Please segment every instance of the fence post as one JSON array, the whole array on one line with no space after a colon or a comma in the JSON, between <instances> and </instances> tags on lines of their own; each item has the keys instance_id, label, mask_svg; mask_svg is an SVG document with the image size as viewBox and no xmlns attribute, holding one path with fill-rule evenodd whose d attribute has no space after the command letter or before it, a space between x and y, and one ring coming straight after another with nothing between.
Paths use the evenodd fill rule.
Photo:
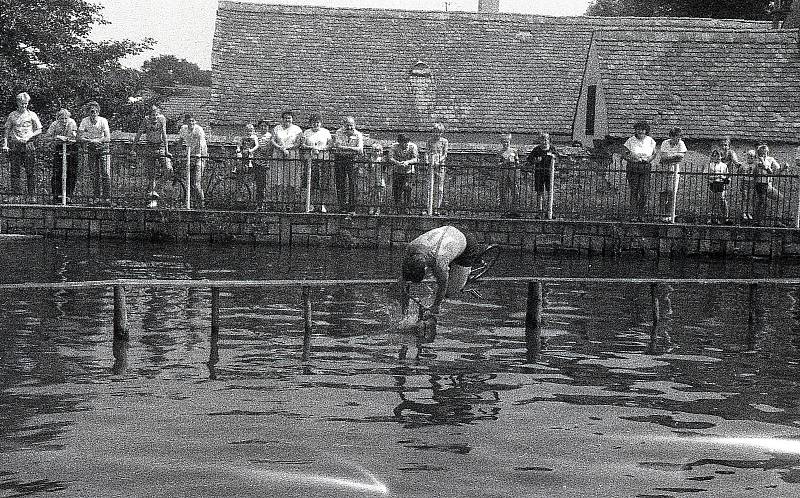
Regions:
<instances>
[{"instance_id":1,"label":"fence post","mask_svg":"<svg viewBox=\"0 0 800 498\"><path fill-rule=\"evenodd\" d=\"M430 161L426 161L429 169L429 184L428 195L427 212L429 216L432 216L434 211L434 189L435 191L434 181L435 173Z\"/></svg>"},{"instance_id":2,"label":"fence post","mask_svg":"<svg viewBox=\"0 0 800 498\"><path fill-rule=\"evenodd\" d=\"M191 179L191 147L187 145L186 150L187 150L186 161L186 188L185 205L186 209L191 209L191 192L192 188Z\"/></svg>"},{"instance_id":3,"label":"fence post","mask_svg":"<svg viewBox=\"0 0 800 498\"><path fill-rule=\"evenodd\" d=\"M309 292L309 287L304 285L302 288L303 314L304 324L304 334L302 356L302 360L307 361L310 355L312 326L311 313L311 306Z\"/></svg>"},{"instance_id":4,"label":"fence post","mask_svg":"<svg viewBox=\"0 0 800 498\"><path fill-rule=\"evenodd\" d=\"M794 228L800 229L800 194L798 194L798 199L796 208ZM797 175L794 177L795 181L796 181L800 180L800 175Z\"/></svg>"},{"instance_id":5,"label":"fence post","mask_svg":"<svg viewBox=\"0 0 800 498\"><path fill-rule=\"evenodd\" d=\"M556 159L554 156L550 162L549 175L550 182L549 183L549 188L547 212L547 219L549 220L553 219L554 188L555 168L555 163Z\"/></svg>"},{"instance_id":6,"label":"fence post","mask_svg":"<svg viewBox=\"0 0 800 498\"><path fill-rule=\"evenodd\" d=\"M541 351L542 302L543 298L543 287L542 282L528 282L527 308L525 319L525 339L526 337L527 362L533 362L538 361Z\"/></svg>"},{"instance_id":7,"label":"fence post","mask_svg":"<svg viewBox=\"0 0 800 498\"><path fill-rule=\"evenodd\" d=\"M210 343L209 358L207 364L209 371L209 377L212 381L217 379L215 366L218 362L219 358L218 346L219 334L219 299L220 289L217 287L211 287L211 326Z\"/></svg>"},{"instance_id":8,"label":"fence post","mask_svg":"<svg viewBox=\"0 0 800 498\"><path fill-rule=\"evenodd\" d=\"M317 152L313 148L310 153L310 157L306 161L305 170L306 174L305 197L305 212L311 212L311 205L312 207L311 198L311 192L312 178L311 180L312 171L313 155Z\"/></svg>"},{"instance_id":9,"label":"fence post","mask_svg":"<svg viewBox=\"0 0 800 498\"><path fill-rule=\"evenodd\" d=\"M129 337L127 319L127 314L126 295L124 286L120 285L115 285L113 289L114 297L113 333L113 337L117 340L128 341Z\"/></svg>"},{"instance_id":10,"label":"fence post","mask_svg":"<svg viewBox=\"0 0 800 498\"><path fill-rule=\"evenodd\" d=\"M66 195L67 187L67 145L65 141L62 145L62 163L61 186L61 205L66 207L67 203L67 193Z\"/></svg>"},{"instance_id":11,"label":"fence post","mask_svg":"<svg viewBox=\"0 0 800 498\"><path fill-rule=\"evenodd\" d=\"M681 162L676 162L673 167L673 182L671 194L671 207L669 215L671 223L675 223L676 213L677 198L677 194L679 183L680 166Z\"/></svg>"}]
</instances>

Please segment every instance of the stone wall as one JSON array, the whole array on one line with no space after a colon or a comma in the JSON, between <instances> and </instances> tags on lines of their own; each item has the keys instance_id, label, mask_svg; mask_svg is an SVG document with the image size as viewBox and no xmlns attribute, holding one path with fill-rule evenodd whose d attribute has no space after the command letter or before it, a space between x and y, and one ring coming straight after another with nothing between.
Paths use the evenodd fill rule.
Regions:
<instances>
[{"instance_id":1,"label":"stone wall","mask_svg":"<svg viewBox=\"0 0 800 498\"><path fill-rule=\"evenodd\" d=\"M800 256L800 230L785 228L770 228L639 223L460 218L456 219L400 216L354 216L314 214L128 209L18 205L0 205L0 229L2 233L26 234L83 239L114 239L133 240L262 243L287 246L395 247L403 245L424 231L450 223L474 232L480 242L500 244L508 248L539 253L571 253L589 255L647 255L655 257L679 257L697 255L776 258Z\"/></svg>"}]
</instances>

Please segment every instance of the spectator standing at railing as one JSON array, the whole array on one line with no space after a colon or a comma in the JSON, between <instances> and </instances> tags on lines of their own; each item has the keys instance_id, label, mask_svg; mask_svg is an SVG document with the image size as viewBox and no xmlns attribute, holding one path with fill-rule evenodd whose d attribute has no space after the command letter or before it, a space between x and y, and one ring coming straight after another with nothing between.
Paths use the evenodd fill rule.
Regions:
<instances>
[{"instance_id":1,"label":"spectator standing at railing","mask_svg":"<svg viewBox=\"0 0 800 498\"><path fill-rule=\"evenodd\" d=\"M501 149L497 156L498 173L499 177L498 181L501 207L504 211L507 217L518 218L521 216L518 210L518 186L520 177L519 158L517 150L511 146L511 142L512 138L511 134L504 134L500 136L501 144Z\"/></svg>"},{"instance_id":2,"label":"spectator standing at railing","mask_svg":"<svg viewBox=\"0 0 800 498\"><path fill-rule=\"evenodd\" d=\"M173 172L166 129L166 119L161 112L158 105L152 104L148 115L143 118L134 140L131 151L132 155L136 155L140 137L145 134L144 156L143 160L148 180L149 191L148 195L149 199L147 206L151 208L156 208L158 204L157 200L160 196L157 191L159 166L171 179Z\"/></svg>"},{"instance_id":3,"label":"spectator standing at railing","mask_svg":"<svg viewBox=\"0 0 800 498\"><path fill-rule=\"evenodd\" d=\"M710 161L703 172L708 176L710 208L709 219L709 223L716 224L729 223L729 212L727 198L727 186L730 182L728 165L722 161L722 157L720 151L715 149L710 153Z\"/></svg>"},{"instance_id":4,"label":"spectator standing at railing","mask_svg":"<svg viewBox=\"0 0 800 498\"><path fill-rule=\"evenodd\" d=\"M271 156L273 160L271 166L275 180L276 198L279 202L285 203L287 207L297 199L298 187L301 182L301 172L302 164L300 164L298 152L302 136L302 129L293 123L294 115L292 111L284 111L281 116L282 120L280 124L274 127L272 131L272 152Z\"/></svg>"},{"instance_id":5,"label":"spectator standing at railing","mask_svg":"<svg viewBox=\"0 0 800 498\"><path fill-rule=\"evenodd\" d=\"M17 195L21 194L21 169L25 167L27 192L31 196L35 193L36 168L35 159L35 146L33 139L42 133L42 125L36 113L28 109L30 98L29 93L23 92L16 96L17 109L11 112L6 121L2 151L9 154L11 188L12 194Z\"/></svg>"},{"instance_id":6,"label":"spectator standing at railing","mask_svg":"<svg viewBox=\"0 0 800 498\"><path fill-rule=\"evenodd\" d=\"M780 200L780 195L773 185L773 175L777 174L783 168L779 162L769 155L769 147L765 144L757 146L754 170L754 219L757 225L766 223L766 218L768 203L768 199Z\"/></svg>"},{"instance_id":7,"label":"spectator standing at railing","mask_svg":"<svg viewBox=\"0 0 800 498\"><path fill-rule=\"evenodd\" d=\"M419 154L417 145L410 141L404 133L397 136L397 143L392 146L389 155L389 162L393 169L393 179L392 186L393 196L397 214L409 214L416 169L416 165L419 161Z\"/></svg>"},{"instance_id":8,"label":"spectator standing at railing","mask_svg":"<svg viewBox=\"0 0 800 498\"><path fill-rule=\"evenodd\" d=\"M739 165L738 172L742 176L739 178L740 186L740 190L743 196L743 208L742 219L745 221L752 221L754 218L753 214L754 192L754 180L756 156L756 151L753 149L748 149L745 155L746 158L745 163Z\"/></svg>"},{"instance_id":9,"label":"spectator standing at railing","mask_svg":"<svg viewBox=\"0 0 800 498\"><path fill-rule=\"evenodd\" d=\"M752 169L741 163L736 152L732 149L730 137L724 137L719 143L721 159L727 166L730 173L738 173L744 175L738 178L739 187L742 194L742 220L752 219L751 213L752 185Z\"/></svg>"},{"instance_id":10,"label":"spectator standing at railing","mask_svg":"<svg viewBox=\"0 0 800 498\"><path fill-rule=\"evenodd\" d=\"M626 140L624 145L625 149L623 156L626 162L626 177L630 192L630 208L632 218L638 221L642 221L645 213L650 186L651 165L657 151L657 145L653 138L649 136L650 128L648 123L641 121L634 124L634 135Z\"/></svg>"},{"instance_id":11,"label":"spectator standing at railing","mask_svg":"<svg viewBox=\"0 0 800 498\"><path fill-rule=\"evenodd\" d=\"M545 217L546 211L550 203L549 197L552 189L551 178L551 171L555 169L557 157L557 153L555 149L551 144L549 133L540 132L539 143L531 150L526 159L526 165L527 169L533 171L534 177L534 186L536 194L536 205L538 212L537 217Z\"/></svg>"},{"instance_id":12,"label":"spectator standing at railing","mask_svg":"<svg viewBox=\"0 0 800 498\"><path fill-rule=\"evenodd\" d=\"M354 213L357 201L356 194L356 185L357 175L355 162L357 157L363 154L364 142L363 135L356 128L355 119L351 116L346 116L343 126L336 131L333 142L335 182L339 207L339 211L343 213Z\"/></svg>"},{"instance_id":13,"label":"spectator standing at railing","mask_svg":"<svg viewBox=\"0 0 800 498\"><path fill-rule=\"evenodd\" d=\"M375 142L370 146L369 161L371 185L368 185L369 201L369 214L381 215L381 208L385 202L386 198L386 187L387 183L386 170L386 163L384 160L384 151L383 147L379 142Z\"/></svg>"},{"instance_id":14,"label":"spectator standing at railing","mask_svg":"<svg viewBox=\"0 0 800 498\"><path fill-rule=\"evenodd\" d=\"M260 142L259 137L252 123L248 123L245 127L245 135L241 137L239 144L237 146L237 156L240 160L240 164L234 166L232 173L242 172L247 173L253 170L253 157L260 147Z\"/></svg>"},{"instance_id":15,"label":"spectator standing at railing","mask_svg":"<svg viewBox=\"0 0 800 498\"><path fill-rule=\"evenodd\" d=\"M669 132L669 138L663 141L660 147L660 166L668 173L665 177L665 185L659 196L662 217L662 221L670 223L674 221L673 216L675 209L675 202L677 190L680 179L681 164L688 150L681 137L682 131L680 127L672 127Z\"/></svg>"},{"instance_id":16,"label":"spectator standing at railing","mask_svg":"<svg viewBox=\"0 0 800 498\"><path fill-rule=\"evenodd\" d=\"M204 194L201 183L205 161L208 155L208 150L206 136L202 127L198 124L192 114L186 114L184 117L184 122L179 131L180 140L184 148L188 149L188 154L184 153L183 157L188 159L188 163L190 181L191 195L195 207L200 209L204 208Z\"/></svg>"},{"instance_id":17,"label":"spectator standing at railing","mask_svg":"<svg viewBox=\"0 0 800 498\"><path fill-rule=\"evenodd\" d=\"M66 195L67 199L72 197L77 180L78 152L76 143L78 127L67 109L60 109L56 115L56 120L51 123L46 134L51 143L53 153L52 162L51 191L53 204L61 204L64 155L66 149Z\"/></svg>"},{"instance_id":18,"label":"spectator standing at railing","mask_svg":"<svg viewBox=\"0 0 800 498\"><path fill-rule=\"evenodd\" d=\"M303 131L300 145L303 167L302 181L304 188L308 185L308 172L310 171L311 202L310 211L318 210L312 204L317 200L319 204L318 211L323 213L327 212L324 202L330 183L330 169L325 161L325 156L330 146L332 139L330 131L322 126L322 116L318 113L312 113L309 118L309 128Z\"/></svg>"},{"instance_id":19,"label":"spectator standing at railing","mask_svg":"<svg viewBox=\"0 0 800 498\"><path fill-rule=\"evenodd\" d=\"M436 216L440 215L440 211L443 203L444 188L446 169L446 162L449 144L448 140L443 136L445 129L443 124L436 122L433 126L433 133L426 145L426 157L428 165L432 173L433 181L433 214Z\"/></svg>"},{"instance_id":20,"label":"spectator standing at railing","mask_svg":"<svg viewBox=\"0 0 800 498\"><path fill-rule=\"evenodd\" d=\"M83 144L86 161L85 165L91 175L93 187L93 198L89 204L110 205L111 191L110 129L106 118L100 117L100 107L97 102L91 101L86 106L89 115L81 120L78 130L78 140Z\"/></svg>"}]
</instances>

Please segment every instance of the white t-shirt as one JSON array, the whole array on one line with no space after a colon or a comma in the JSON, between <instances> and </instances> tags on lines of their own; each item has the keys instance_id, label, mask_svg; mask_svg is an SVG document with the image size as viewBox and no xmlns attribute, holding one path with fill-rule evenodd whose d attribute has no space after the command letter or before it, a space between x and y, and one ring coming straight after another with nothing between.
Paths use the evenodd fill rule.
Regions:
<instances>
[{"instance_id":1,"label":"white t-shirt","mask_svg":"<svg viewBox=\"0 0 800 498\"><path fill-rule=\"evenodd\" d=\"M12 141L21 142L26 142L32 138L34 131L41 130L41 123L37 115L33 111L27 110L21 113L15 110L10 113L7 119L5 127L10 131L9 137Z\"/></svg>"},{"instance_id":2,"label":"white t-shirt","mask_svg":"<svg viewBox=\"0 0 800 498\"><path fill-rule=\"evenodd\" d=\"M663 141L660 147L660 151L662 155L662 161L664 161L663 156L668 155L680 154L684 154L688 152L688 151L682 139L677 140L679 141L674 146L671 142L671 138Z\"/></svg>"},{"instance_id":3,"label":"white t-shirt","mask_svg":"<svg viewBox=\"0 0 800 498\"><path fill-rule=\"evenodd\" d=\"M311 147L317 150L325 150L331 140L331 132L327 129L322 127L316 131L310 128L302 132L302 144L307 147Z\"/></svg>"},{"instance_id":4,"label":"white t-shirt","mask_svg":"<svg viewBox=\"0 0 800 498\"><path fill-rule=\"evenodd\" d=\"M183 143L191 148L191 152L192 156L203 156L207 155L207 145L205 133L201 126L196 123L190 131L187 124L185 124L180 127L179 135Z\"/></svg>"},{"instance_id":5,"label":"white t-shirt","mask_svg":"<svg viewBox=\"0 0 800 498\"><path fill-rule=\"evenodd\" d=\"M728 165L721 161L717 163L710 162L706 167L704 173L710 175L709 181L723 181L729 173Z\"/></svg>"},{"instance_id":6,"label":"white t-shirt","mask_svg":"<svg viewBox=\"0 0 800 498\"><path fill-rule=\"evenodd\" d=\"M82 139L108 141L110 140L110 131L108 123L106 119L98 116L95 123L91 123L91 117L83 118L79 126L79 134Z\"/></svg>"},{"instance_id":7,"label":"white t-shirt","mask_svg":"<svg viewBox=\"0 0 800 498\"><path fill-rule=\"evenodd\" d=\"M631 153L632 157L640 161L645 161L653 156L657 146L656 142L652 137L645 135L645 137L641 140L634 136L628 138L624 145Z\"/></svg>"},{"instance_id":8,"label":"white t-shirt","mask_svg":"<svg viewBox=\"0 0 800 498\"><path fill-rule=\"evenodd\" d=\"M273 136L272 140L278 147L285 148L290 148L296 145L298 139L302 134L302 129L298 126L293 124L286 128L281 125L275 126L272 132Z\"/></svg>"}]
</instances>

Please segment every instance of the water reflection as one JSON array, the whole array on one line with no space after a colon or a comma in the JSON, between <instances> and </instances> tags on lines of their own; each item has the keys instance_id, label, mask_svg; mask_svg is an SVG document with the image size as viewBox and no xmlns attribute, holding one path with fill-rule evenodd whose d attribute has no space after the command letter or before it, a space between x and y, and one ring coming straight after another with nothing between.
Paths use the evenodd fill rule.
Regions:
<instances>
[{"instance_id":1,"label":"water reflection","mask_svg":"<svg viewBox=\"0 0 800 498\"><path fill-rule=\"evenodd\" d=\"M605 478L598 468L564 471L564 462L583 462L587 450L597 462L624 460L645 470L668 470L667 463L688 474L674 482L645 484L630 495L691 488L685 481L702 482L715 495L726 496L733 486L720 483L717 472L767 471L778 482L798 481L796 445L791 437L799 426L797 366L800 362L798 289L775 286L654 286L638 285L544 285L541 335L548 343L531 364L533 342L526 335L527 288L524 284L483 285L483 300L470 298L445 304L434 342L424 345L388 332L390 315L383 301L387 289L367 287L333 287L311 291L314 328L311 356L302 362L303 321L299 289L222 290L219 327L212 327L212 296L208 290L139 290L129 293L130 343L111 339L111 290L38 292L0 296L0 437L17 473L46 450L54 462L78 454L103 461L101 450L79 445L105 430L127 441L157 441L175 432L180 441L199 441L199 447L182 454L186 459L235 459L226 440L302 440L384 468L379 481L394 490L398 484L383 477L398 469L424 476L454 468L488 480L498 479L519 495L554 495L529 478L521 484L496 469L542 469L565 482ZM33 247L32 267L7 279L50 280L112 278L131 275L178 278L211 277L249 278L386 276L393 274L397 253L291 253L252 248L85 248L58 249L58 264L41 264ZM499 274L585 275L668 274L673 276L799 274L796 267L722 265L700 262L612 262L604 260L524 258L507 261ZM624 438L666 442L659 451L633 447L623 454L610 450L605 437L616 430ZM531 434L547 438L536 451L560 450L558 457L533 466L521 456L531 452ZM18 490L38 479L9 474L0 478L0 489ZM41 483L82 482L86 476L69 476L61 467ZM225 424L214 424L214 437L204 434L209 420L196 414L226 414ZM718 447L741 453L708 457ZM397 496L426 494L413 486ZM479 458L491 453L493 464Z\"/></svg>"}]
</instances>

